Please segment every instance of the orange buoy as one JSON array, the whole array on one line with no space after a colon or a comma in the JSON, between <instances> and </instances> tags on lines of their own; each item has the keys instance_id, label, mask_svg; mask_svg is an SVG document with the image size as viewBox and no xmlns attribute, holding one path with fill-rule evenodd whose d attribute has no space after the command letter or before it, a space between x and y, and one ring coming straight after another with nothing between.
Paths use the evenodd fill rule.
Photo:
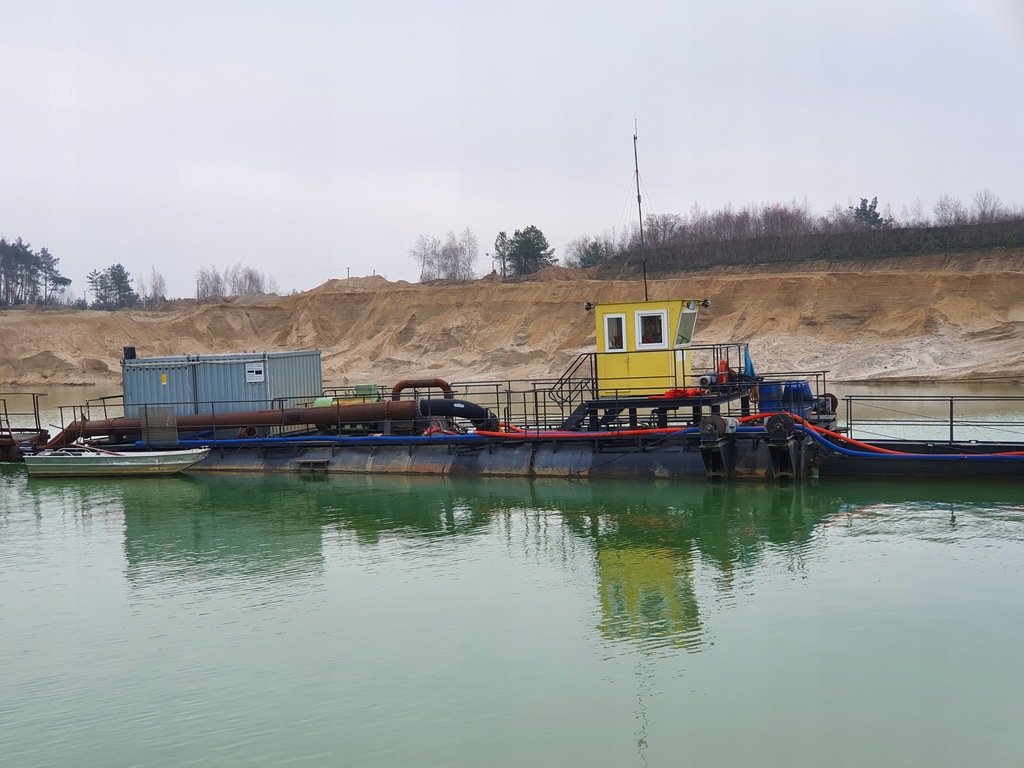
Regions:
<instances>
[{"instance_id":1,"label":"orange buoy","mask_svg":"<svg viewBox=\"0 0 1024 768\"><path fill-rule=\"evenodd\" d=\"M719 359L718 368L718 383L723 384L727 383L728 377L729 364L726 358Z\"/></svg>"}]
</instances>

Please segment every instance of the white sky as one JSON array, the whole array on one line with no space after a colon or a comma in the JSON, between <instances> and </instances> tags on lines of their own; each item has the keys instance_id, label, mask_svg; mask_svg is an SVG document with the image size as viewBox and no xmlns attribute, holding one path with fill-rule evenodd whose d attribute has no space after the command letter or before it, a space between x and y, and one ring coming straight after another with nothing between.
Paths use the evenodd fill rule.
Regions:
<instances>
[{"instance_id":1,"label":"white sky","mask_svg":"<svg viewBox=\"0 0 1024 768\"><path fill-rule=\"evenodd\" d=\"M333 277L381 274L392 280L417 280L419 269L408 253L418 237L472 228L480 241L482 274L497 233L537 225L561 258L566 243L581 235L597 235L635 223L632 134L637 119L645 213L687 213L695 203L712 210L768 202L807 202L815 214L876 196L896 214L920 199L927 215L944 193L967 204L983 188L1014 208L1024 206L1024 4L1019 0L729 0L600 3L566 0L512 1L182 0L159 2L9 0L3 4L0 56L0 234L51 250L81 297L87 272L121 262L136 279L162 273L171 296L193 296L196 272L203 266L249 265L276 279L281 291L309 289Z\"/></svg>"}]
</instances>

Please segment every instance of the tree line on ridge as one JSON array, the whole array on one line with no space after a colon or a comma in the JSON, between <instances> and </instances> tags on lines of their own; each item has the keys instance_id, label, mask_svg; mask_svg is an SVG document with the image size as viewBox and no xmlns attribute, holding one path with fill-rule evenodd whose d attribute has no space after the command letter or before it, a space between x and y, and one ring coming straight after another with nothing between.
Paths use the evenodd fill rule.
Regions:
<instances>
[{"instance_id":1,"label":"tree line on ridge","mask_svg":"<svg viewBox=\"0 0 1024 768\"><path fill-rule=\"evenodd\" d=\"M633 225L619 232L580 236L567 244L561 263L568 267L591 269L597 277L631 276L645 269L656 275L723 265L734 266L813 260L836 260L936 252L950 252L1024 246L1024 210L1008 207L987 189L976 193L969 207L947 195L940 198L928 217L919 201L896 217L887 205L879 210L878 198L860 198L859 206L834 206L824 216L813 215L808 204L766 204L709 211L695 204L688 214L647 214L642 227ZM120 263L87 274L87 296L78 299L68 290L72 281L58 271L59 259L43 247L37 251L21 239L0 238L0 306L53 305L109 310L133 307L154 309L167 301L165 280L154 268L149 279L134 280ZM420 281L476 279L480 250L476 234L468 227L458 234L450 230L443 239L422 234L408 253L420 266ZM512 233L499 232L490 253L493 270L503 278L518 278L556 265L555 251L540 228L530 225ZM240 263L221 272L215 267L204 267L196 273L196 299L278 291L275 279Z\"/></svg>"}]
</instances>

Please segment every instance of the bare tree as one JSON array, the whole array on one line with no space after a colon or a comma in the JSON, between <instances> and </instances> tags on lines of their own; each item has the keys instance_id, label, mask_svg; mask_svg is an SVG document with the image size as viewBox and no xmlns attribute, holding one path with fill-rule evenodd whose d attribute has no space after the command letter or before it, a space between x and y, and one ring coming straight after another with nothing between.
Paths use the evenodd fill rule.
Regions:
<instances>
[{"instance_id":1,"label":"bare tree","mask_svg":"<svg viewBox=\"0 0 1024 768\"><path fill-rule=\"evenodd\" d=\"M928 219L924 214L922 198L916 198L912 204L908 207L904 205L897 227L918 228L927 227L930 223Z\"/></svg>"},{"instance_id":2,"label":"bare tree","mask_svg":"<svg viewBox=\"0 0 1024 768\"><path fill-rule=\"evenodd\" d=\"M453 232L448 232L443 253L443 262L447 270L449 279L470 280L476 278L475 265L478 258L479 250L478 241L473 231L468 227L456 237Z\"/></svg>"},{"instance_id":3,"label":"bare tree","mask_svg":"<svg viewBox=\"0 0 1024 768\"><path fill-rule=\"evenodd\" d=\"M150 293L153 298L161 301L166 299L166 282L162 274L156 272L155 268L152 269L150 284Z\"/></svg>"},{"instance_id":4,"label":"bare tree","mask_svg":"<svg viewBox=\"0 0 1024 768\"><path fill-rule=\"evenodd\" d=\"M241 296L259 293L276 293L279 289L276 279L250 267L237 264L224 270L223 276L215 266L202 268L196 273L197 289L197 298L202 299L217 296Z\"/></svg>"},{"instance_id":5,"label":"bare tree","mask_svg":"<svg viewBox=\"0 0 1024 768\"><path fill-rule=\"evenodd\" d=\"M975 193L973 200L973 215L975 223L991 223L1003 219L1006 215L1006 211L1005 207L998 197L986 188Z\"/></svg>"},{"instance_id":6,"label":"bare tree","mask_svg":"<svg viewBox=\"0 0 1024 768\"><path fill-rule=\"evenodd\" d=\"M682 239L686 233L685 221L680 214L649 214L645 219L645 233L646 243L652 247L667 244Z\"/></svg>"},{"instance_id":7,"label":"bare tree","mask_svg":"<svg viewBox=\"0 0 1024 768\"><path fill-rule=\"evenodd\" d=\"M814 229L811 219L806 210L795 204L788 206L784 204L770 204L763 207L761 213L761 230L758 234L771 235L785 235L805 233Z\"/></svg>"},{"instance_id":8,"label":"bare tree","mask_svg":"<svg viewBox=\"0 0 1024 768\"><path fill-rule=\"evenodd\" d=\"M478 258L479 250L477 238L471 229L467 228L458 236L453 231L449 231L444 241L432 236L421 235L413 248L409 250L409 255L420 264L421 271L420 282L438 279L469 280L476 278L475 265Z\"/></svg>"},{"instance_id":9,"label":"bare tree","mask_svg":"<svg viewBox=\"0 0 1024 768\"><path fill-rule=\"evenodd\" d=\"M226 295L224 279L215 266L201 268L196 274L196 299L202 299Z\"/></svg>"},{"instance_id":10,"label":"bare tree","mask_svg":"<svg viewBox=\"0 0 1024 768\"><path fill-rule=\"evenodd\" d=\"M688 229L691 240L698 241L703 241L711 238L712 229L710 216L707 209L702 208L696 201L692 204L688 222Z\"/></svg>"},{"instance_id":11,"label":"bare tree","mask_svg":"<svg viewBox=\"0 0 1024 768\"><path fill-rule=\"evenodd\" d=\"M968 213L961 202L947 195L944 195L939 198L934 207L935 223L936 226L952 226L967 223L969 219Z\"/></svg>"},{"instance_id":12,"label":"bare tree","mask_svg":"<svg viewBox=\"0 0 1024 768\"><path fill-rule=\"evenodd\" d=\"M276 281L251 267L239 264L226 269L224 275L225 284L229 295L240 296L261 293L270 293L278 291Z\"/></svg>"},{"instance_id":13,"label":"bare tree","mask_svg":"<svg viewBox=\"0 0 1024 768\"><path fill-rule=\"evenodd\" d=\"M834 204L825 215L820 219L820 229L825 232L838 232L847 231L853 228L853 213L849 206L845 207L838 204Z\"/></svg>"},{"instance_id":14,"label":"bare tree","mask_svg":"<svg viewBox=\"0 0 1024 768\"><path fill-rule=\"evenodd\" d=\"M145 280L141 278L137 278L138 293L141 305L150 310L166 300L166 282L163 276L152 267L151 270L151 276L148 289Z\"/></svg>"},{"instance_id":15,"label":"bare tree","mask_svg":"<svg viewBox=\"0 0 1024 768\"><path fill-rule=\"evenodd\" d=\"M409 255L420 264L420 282L426 282L430 280L437 279L439 270L439 258L441 243L435 236L420 235L417 239L416 244L410 249Z\"/></svg>"}]
</instances>

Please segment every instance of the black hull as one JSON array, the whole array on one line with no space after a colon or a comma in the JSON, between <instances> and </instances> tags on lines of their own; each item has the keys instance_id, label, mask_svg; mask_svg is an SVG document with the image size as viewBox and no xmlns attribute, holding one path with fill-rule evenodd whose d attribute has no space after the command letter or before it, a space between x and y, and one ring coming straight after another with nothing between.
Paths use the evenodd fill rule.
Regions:
<instances>
[{"instance_id":1,"label":"black hull","mask_svg":"<svg viewBox=\"0 0 1024 768\"><path fill-rule=\"evenodd\" d=\"M847 456L800 435L778 445L763 437L731 435L710 443L692 435L669 439L655 437L633 438L603 437L513 439L470 435L433 438L348 438L331 442L233 441L214 447L207 459L191 471L253 471L379 475L425 475L429 476L644 479L688 479L714 482L750 480L784 484L818 478L872 479L895 478L918 479L970 479L993 478L1024 480L1024 459L1011 457L967 458L966 446L890 442L886 448L920 456ZM1003 453L1024 448L1013 444L985 445L984 452Z\"/></svg>"},{"instance_id":2,"label":"black hull","mask_svg":"<svg viewBox=\"0 0 1024 768\"><path fill-rule=\"evenodd\" d=\"M859 455L855 456L823 452L818 459L818 472L821 477L851 478L904 478L954 480L985 479L1005 479L1024 480L1024 457L1007 455L1024 451L1024 445L1017 443L935 443L908 441L877 441L874 446L900 452L898 456L880 454L868 456Z\"/></svg>"},{"instance_id":3,"label":"black hull","mask_svg":"<svg viewBox=\"0 0 1024 768\"><path fill-rule=\"evenodd\" d=\"M419 475L645 479L708 478L707 453L697 440L579 438L525 440L468 437L433 440L423 438L341 441L333 445L319 445L276 443L215 446L206 460L193 469L211 471L257 471ZM736 440L735 460L730 466L727 478L777 480L765 441Z\"/></svg>"}]
</instances>

